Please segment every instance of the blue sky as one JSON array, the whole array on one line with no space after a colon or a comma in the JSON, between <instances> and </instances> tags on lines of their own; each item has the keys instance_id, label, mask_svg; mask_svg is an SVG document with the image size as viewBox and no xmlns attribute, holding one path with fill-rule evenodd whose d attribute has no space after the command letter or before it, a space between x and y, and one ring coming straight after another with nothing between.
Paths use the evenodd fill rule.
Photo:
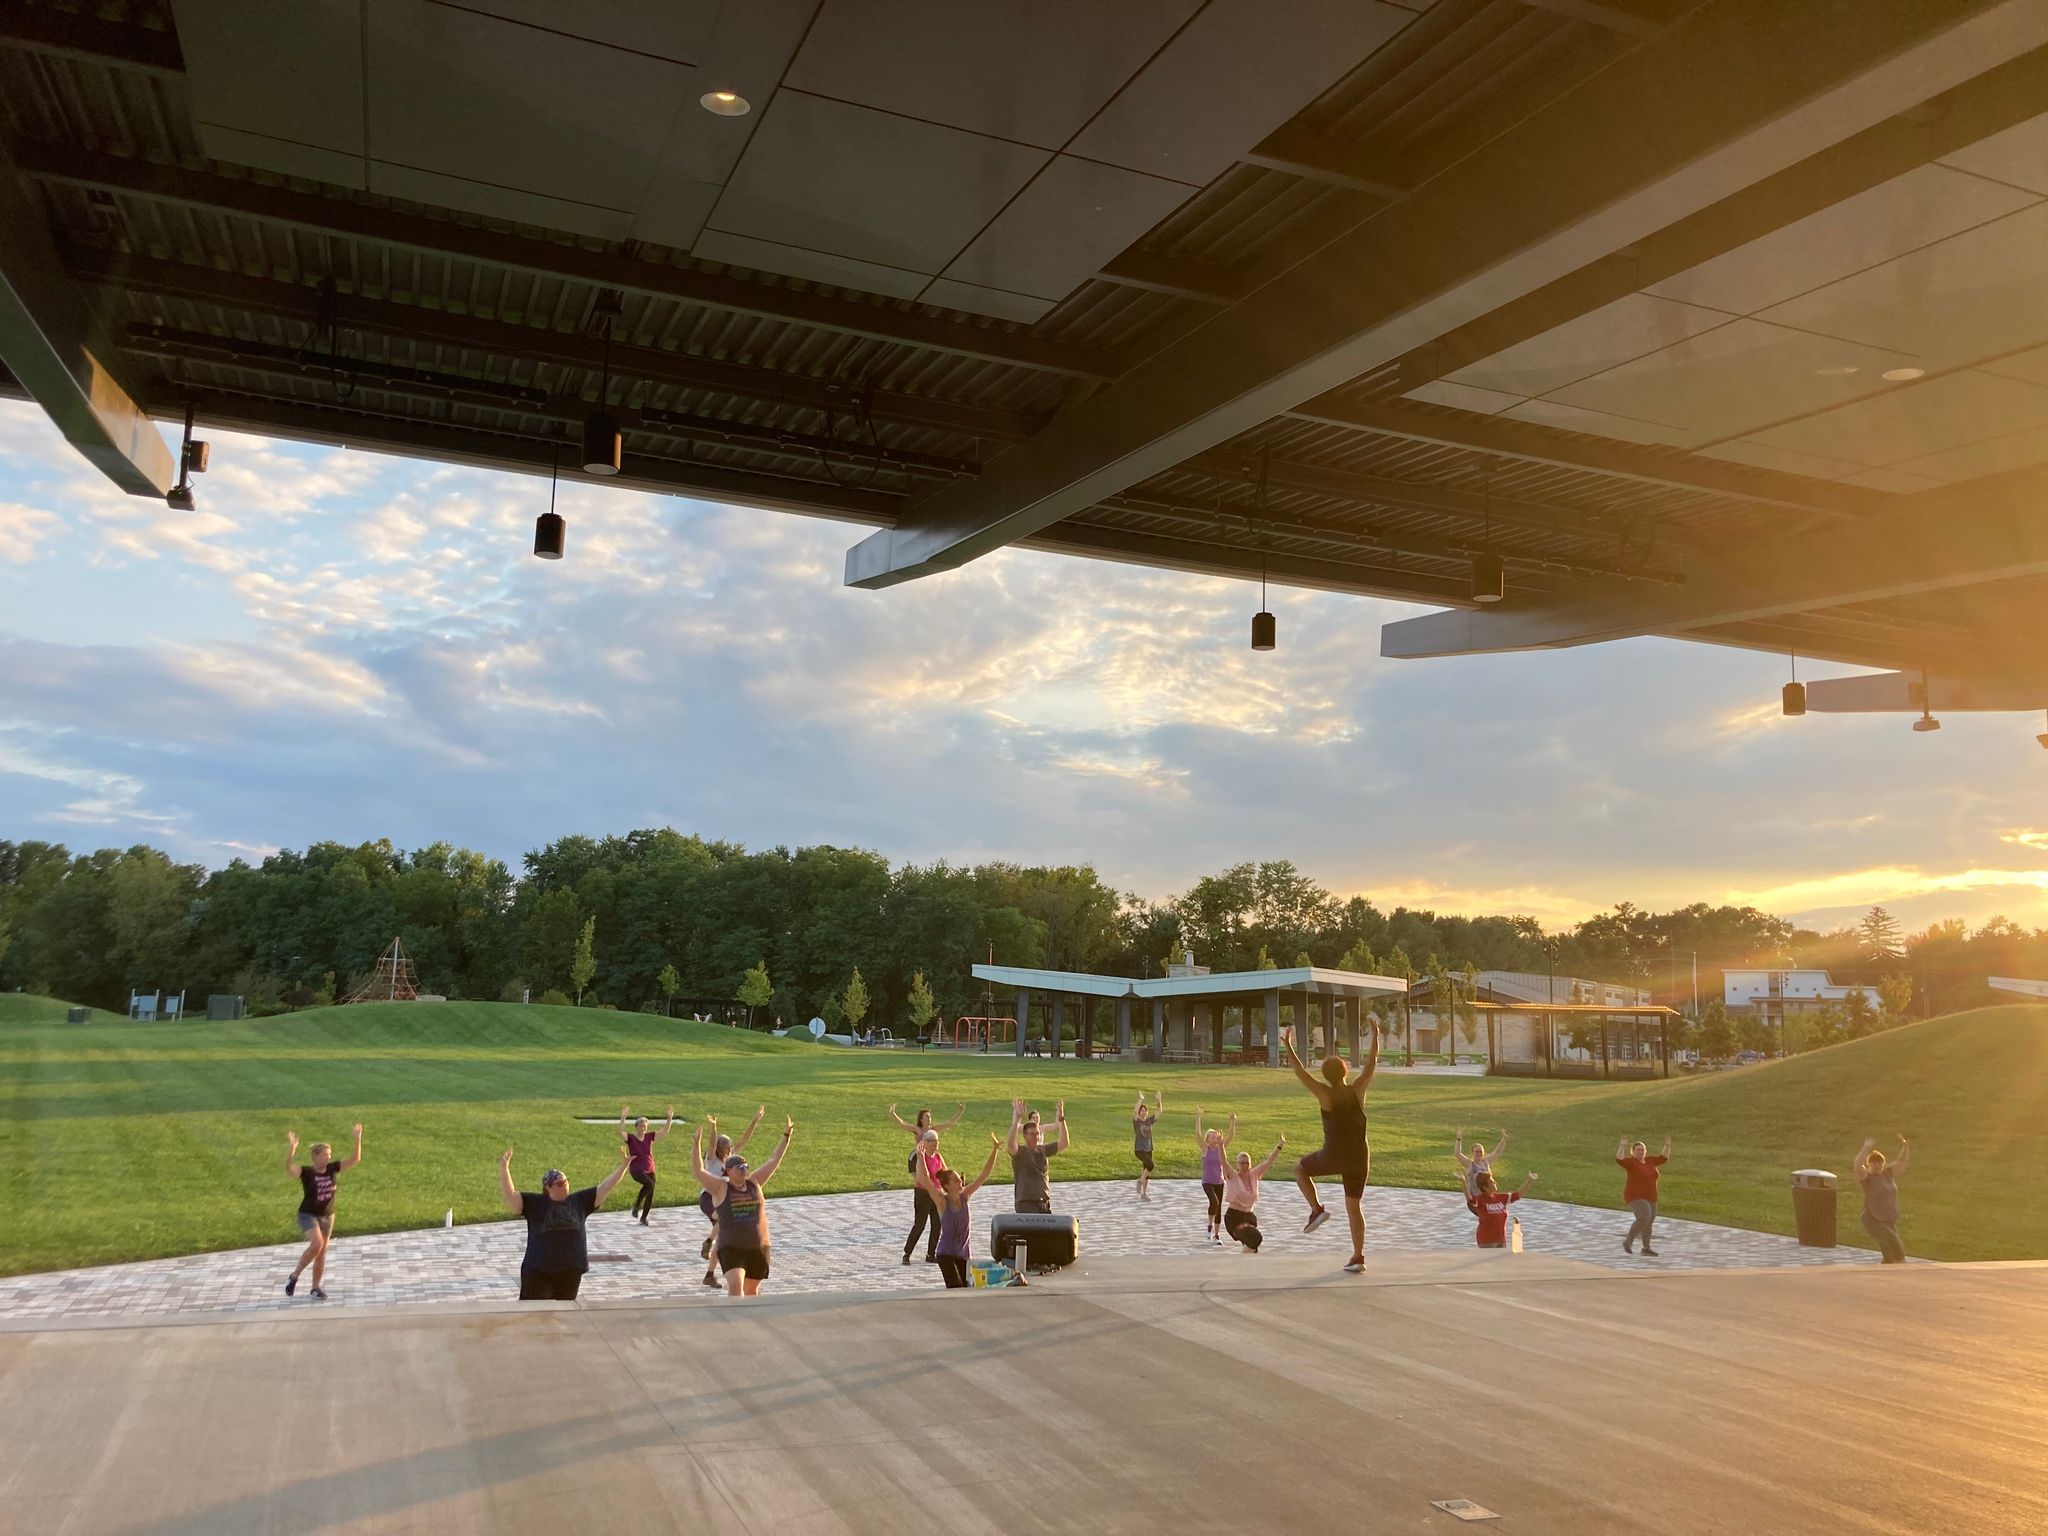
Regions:
<instances>
[{"instance_id":1,"label":"blue sky","mask_svg":"<svg viewBox=\"0 0 2048 1536\"><path fill-rule=\"evenodd\" d=\"M1650 907L1736 899L1825 925L1881 901L1915 925L1948 915L2048 923L2048 818L2032 718L1955 715L1937 735L1913 735L1902 717L1777 717L1780 658L1652 640L1532 656L1389 664L1376 656L1378 625L1413 608L1276 588L1281 649L1257 656L1246 645L1253 586L1017 552L877 595L840 586L841 556L861 530L818 520L596 488L564 487L570 558L546 564L526 553L547 486L536 479L218 433L194 514L113 492L28 405L0 403L0 836L57 838L76 848L148 842L207 865L324 838L459 842L510 859L557 836L666 824L755 846L825 842L872 847L897 860L1089 862L1118 887L1160 898L1240 859L1289 858L1336 891L1451 910L1527 912L1554 926L1625 899Z\"/></svg>"}]
</instances>

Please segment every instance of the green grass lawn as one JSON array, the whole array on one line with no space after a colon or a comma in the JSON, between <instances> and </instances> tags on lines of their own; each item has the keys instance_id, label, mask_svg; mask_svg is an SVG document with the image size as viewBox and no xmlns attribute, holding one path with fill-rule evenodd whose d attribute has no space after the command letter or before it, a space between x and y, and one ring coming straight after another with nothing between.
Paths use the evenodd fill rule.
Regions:
<instances>
[{"instance_id":1,"label":"green grass lawn","mask_svg":"<svg viewBox=\"0 0 2048 1536\"><path fill-rule=\"evenodd\" d=\"M70 1027L56 1001L0 994L0 1274L292 1240L298 1186L281 1172L285 1128L345 1148L351 1122L366 1124L366 1162L345 1181L337 1229L364 1232L498 1217L495 1157L510 1142L525 1186L552 1162L592 1182L615 1160L615 1133L576 1117L663 1107L743 1125L758 1102L799 1121L779 1195L902 1185L908 1141L885 1120L886 1105L970 1108L949 1142L954 1162L978 1158L1019 1093L1047 1111L1064 1094L1076 1143L1056 1169L1063 1179L1130 1177L1128 1106L1139 1086L1165 1090L1169 1116L1158 1137L1161 1176L1194 1176L1193 1108L1239 1115L1244 1141L1261 1154L1282 1130L1303 1151L1320 1139L1312 1102L1289 1075L1254 1069L1152 1067L838 1049L632 1014L491 1004L357 1006L241 1023L133 1024L110 1014ZM1679 1141L1664 1187L1667 1214L1789 1232L1788 1170L1816 1164L1844 1173L1863 1134L1905 1132L1919 1144L1903 1195L1910 1250L1943 1259L2048 1257L2048 1186L2031 1175L2048 1138L2048 1012L2012 1006L1939 1020L1794 1060L1689 1080L1617 1085L1385 1075L1371 1098L1375 1183L1453 1188L1452 1132L1513 1130L1509 1175L1537 1168L1544 1197L1615 1207L1621 1190L1611 1151L1621 1134ZM695 1198L681 1138L662 1156L664 1204ZM1853 1192L1844 1194L1843 1239L1862 1243Z\"/></svg>"}]
</instances>

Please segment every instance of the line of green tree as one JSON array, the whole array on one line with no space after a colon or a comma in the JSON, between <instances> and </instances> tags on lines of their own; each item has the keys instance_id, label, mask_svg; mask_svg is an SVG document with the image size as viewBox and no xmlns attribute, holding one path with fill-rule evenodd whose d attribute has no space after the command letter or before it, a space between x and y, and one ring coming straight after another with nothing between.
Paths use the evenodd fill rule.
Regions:
<instances>
[{"instance_id":1,"label":"line of green tree","mask_svg":"<svg viewBox=\"0 0 2048 1536\"><path fill-rule=\"evenodd\" d=\"M739 999L753 1023L847 1022L849 983L872 1025L984 1011L985 993L969 972L976 961L1145 976L1186 948L1215 970L1252 969L1271 956L1408 975L1488 969L1552 972L1647 987L1683 1003L1697 956L1702 1001L1719 995L1724 965L1824 965L1845 976L1908 975L1920 1009L1943 1012L1985 1001L1988 974L2048 976L2048 935L1997 918L1973 930L1951 921L1907 937L1882 911L1834 933L1805 930L1755 908L1698 904L1658 914L1624 903L1566 929L1547 931L1529 916L1459 916L1335 895L1284 860L1234 866L1162 901L1114 890L1087 866L892 864L874 852L825 846L758 851L664 829L597 838L569 835L525 856L517 877L503 861L443 843L406 853L385 840L353 847L328 842L210 871L145 846L75 855L57 843L0 841L0 989L22 988L119 1009L134 990L241 993L259 1013L344 998L395 934L413 959L421 990L478 1000L556 994L588 1004L632 1008L681 996Z\"/></svg>"}]
</instances>

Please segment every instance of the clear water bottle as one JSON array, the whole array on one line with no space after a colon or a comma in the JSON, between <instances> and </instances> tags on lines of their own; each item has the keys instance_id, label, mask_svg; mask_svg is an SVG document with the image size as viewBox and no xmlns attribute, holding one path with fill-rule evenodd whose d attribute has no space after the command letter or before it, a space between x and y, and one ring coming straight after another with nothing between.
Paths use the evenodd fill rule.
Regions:
<instances>
[{"instance_id":1,"label":"clear water bottle","mask_svg":"<svg viewBox=\"0 0 2048 1536\"><path fill-rule=\"evenodd\" d=\"M452 1229L453 1221L453 1217L452 1208L448 1208L444 1217L444 1229Z\"/></svg>"}]
</instances>

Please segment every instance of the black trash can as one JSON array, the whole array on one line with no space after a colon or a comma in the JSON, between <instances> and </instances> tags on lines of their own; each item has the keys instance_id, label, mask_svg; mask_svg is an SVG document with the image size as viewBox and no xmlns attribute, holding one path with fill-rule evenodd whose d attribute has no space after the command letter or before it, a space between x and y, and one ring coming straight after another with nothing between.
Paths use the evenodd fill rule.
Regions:
<instances>
[{"instance_id":1,"label":"black trash can","mask_svg":"<svg viewBox=\"0 0 2048 1536\"><path fill-rule=\"evenodd\" d=\"M1791 1181L1797 1236L1801 1246L1828 1248L1837 1247L1837 1178L1833 1173L1816 1169L1796 1170L1791 1176Z\"/></svg>"},{"instance_id":2,"label":"black trash can","mask_svg":"<svg viewBox=\"0 0 2048 1536\"><path fill-rule=\"evenodd\" d=\"M69 1007L67 1011L67 1023L74 1025L86 1024L90 1022L92 1010L88 1007Z\"/></svg>"}]
</instances>

